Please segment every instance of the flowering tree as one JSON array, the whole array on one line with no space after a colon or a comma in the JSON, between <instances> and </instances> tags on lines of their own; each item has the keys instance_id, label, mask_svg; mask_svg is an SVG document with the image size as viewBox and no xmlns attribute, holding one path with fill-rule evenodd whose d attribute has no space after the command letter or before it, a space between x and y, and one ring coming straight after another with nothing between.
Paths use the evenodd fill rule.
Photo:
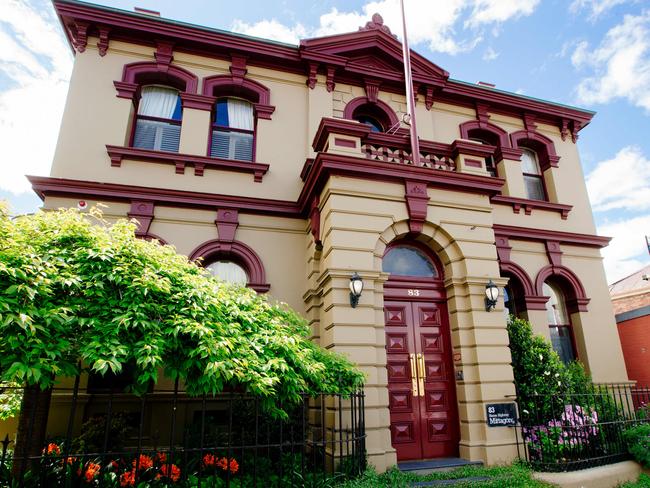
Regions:
<instances>
[{"instance_id":1,"label":"flowering tree","mask_svg":"<svg viewBox=\"0 0 650 488\"><path fill-rule=\"evenodd\" d=\"M215 394L232 385L256 396L267 412L281 417L287 415L280 405L299 402L301 392L349 393L363 383L363 375L342 357L322 349L309 340L309 328L304 320L287 307L272 304L254 291L217 281L171 247L138 239L134 235L135 225L123 219L110 226L95 209L85 216L72 209L46 212L10 219L6 210L0 207L0 337L0 382L18 382L26 387L15 453L21 456L21 440L26 437L30 417L36 420L32 428L35 439L43 440L52 388L58 377L79 375L83 364L96 373L120 372L125 364L135 364L135 373L131 387L135 393L145 392L151 382L156 382L162 370L167 377L182 380L189 395Z\"/></svg>"}]
</instances>

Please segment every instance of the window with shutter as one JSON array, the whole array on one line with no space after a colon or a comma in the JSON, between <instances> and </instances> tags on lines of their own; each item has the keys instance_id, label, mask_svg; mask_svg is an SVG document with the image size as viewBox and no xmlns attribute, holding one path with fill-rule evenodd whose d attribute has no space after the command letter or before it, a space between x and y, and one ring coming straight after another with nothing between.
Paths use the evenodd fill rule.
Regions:
<instances>
[{"instance_id":1,"label":"window with shutter","mask_svg":"<svg viewBox=\"0 0 650 488\"><path fill-rule=\"evenodd\" d=\"M142 87L136 120L135 130L133 140L133 147L144 149L174 152L178 152L180 139L181 119L182 110L180 97L177 90L167 87L151 85Z\"/></svg>"},{"instance_id":2,"label":"window with shutter","mask_svg":"<svg viewBox=\"0 0 650 488\"><path fill-rule=\"evenodd\" d=\"M544 283L543 288L544 295L550 297L546 304L547 320L549 325L551 342L554 349L558 354L563 362L568 363L576 359L576 355L574 347L572 327L566 305L564 295L560 289L554 285L548 283Z\"/></svg>"},{"instance_id":3,"label":"window with shutter","mask_svg":"<svg viewBox=\"0 0 650 488\"><path fill-rule=\"evenodd\" d=\"M254 117L252 104L247 101L235 98L219 98L216 103L211 137L210 156L226 159L245 161L253 161L254 129Z\"/></svg>"},{"instance_id":4,"label":"window with shutter","mask_svg":"<svg viewBox=\"0 0 650 488\"><path fill-rule=\"evenodd\" d=\"M528 199L539 200L547 200L543 179L536 153L534 151L527 149L522 149L521 165L526 193Z\"/></svg>"}]
</instances>

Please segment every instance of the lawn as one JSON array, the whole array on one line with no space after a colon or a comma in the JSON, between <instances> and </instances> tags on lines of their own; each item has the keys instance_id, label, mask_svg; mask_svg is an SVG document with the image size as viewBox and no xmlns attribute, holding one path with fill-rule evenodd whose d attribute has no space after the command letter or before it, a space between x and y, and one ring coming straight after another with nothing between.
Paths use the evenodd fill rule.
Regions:
<instances>
[{"instance_id":1,"label":"lawn","mask_svg":"<svg viewBox=\"0 0 650 488\"><path fill-rule=\"evenodd\" d=\"M470 481L453 485L457 487L474 487L479 486L489 488L503 487L514 488L541 488L553 486L543 482L533 479L531 470L522 464L515 464L506 466L481 467L471 466L459 468L452 471L440 473L434 473L427 475L421 475L400 472L397 468L393 468L382 474L378 474L372 470L368 470L364 475L357 479L338 484L337 488L389 488L412 487L414 483L438 480L446 480L466 478L488 478L488 480Z\"/></svg>"}]
</instances>

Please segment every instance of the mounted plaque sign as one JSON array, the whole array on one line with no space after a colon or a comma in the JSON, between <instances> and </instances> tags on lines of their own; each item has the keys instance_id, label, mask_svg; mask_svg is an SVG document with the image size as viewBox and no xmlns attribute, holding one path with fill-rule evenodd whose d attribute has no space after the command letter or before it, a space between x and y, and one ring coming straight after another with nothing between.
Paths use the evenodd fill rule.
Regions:
<instances>
[{"instance_id":1,"label":"mounted plaque sign","mask_svg":"<svg viewBox=\"0 0 650 488\"><path fill-rule=\"evenodd\" d=\"M517 417L516 403L501 403L499 404L487 404L486 407L487 424L491 427L516 427Z\"/></svg>"}]
</instances>

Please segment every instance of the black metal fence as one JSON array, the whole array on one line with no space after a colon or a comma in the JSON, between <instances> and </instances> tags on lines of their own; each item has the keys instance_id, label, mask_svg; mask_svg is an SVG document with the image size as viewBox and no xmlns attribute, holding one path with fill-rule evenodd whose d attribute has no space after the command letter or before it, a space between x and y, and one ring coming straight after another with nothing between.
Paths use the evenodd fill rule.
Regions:
<instances>
[{"instance_id":1,"label":"black metal fence","mask_svg":"<svg viewBox=\"0 0 650 488\"><path fill-rule=\"evenodd\" d=\"M538 471L572 471L616 462L630 458L622 435L625 430L640 423L650 422L650 388L637 386L630 384L592 384L577 392L569 392L558 395L534 395L525 401L519 398L519 410L521 430L526 460Z\"/></svg>"},{"instance_id":2,"label":"black metal fence","mask_svg":"<svg viewBox=\"0 0 650 488\"><path fill-rule=\"evenodd\" d=\"M327 487L343 479L360 474L366 468L364 405L364 392L360 391L348 396L322 394L317 396L302 395L302 401L290 407L284 406L289 415L283 420L265 415L262 400L236 391L216 396L190 397L176 385L170 390L156 390L140 396L115 391L81 390L77 381L74 388L55 388L52 392L46 438L38 440L34 434L37 414L32 415L27 428L28 434L16 439L5 437L0 458L0 486L44 486L153 487L157 486L202 487Z\"/></svg>"}]
</instances>

